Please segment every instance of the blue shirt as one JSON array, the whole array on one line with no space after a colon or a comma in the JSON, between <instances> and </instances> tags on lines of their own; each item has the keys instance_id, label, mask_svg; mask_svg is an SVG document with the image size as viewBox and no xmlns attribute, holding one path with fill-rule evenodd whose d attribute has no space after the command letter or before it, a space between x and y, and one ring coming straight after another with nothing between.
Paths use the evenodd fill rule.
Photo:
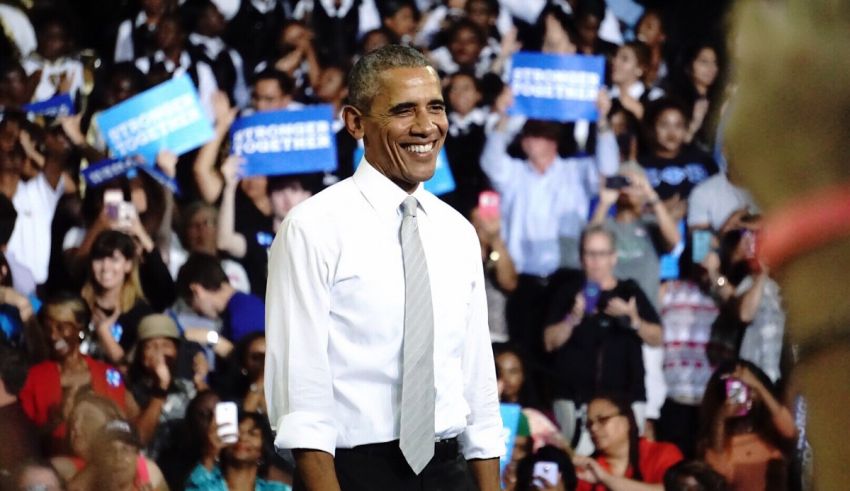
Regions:
<instances>
[{"instance_id":1,"label":"blue shirt","mask_svg":"<svg viewBox=\"0 0 850 491\"><path fill-rule=\"evenodd\" d=\"M228 491L228 487L220 468L216 466L209 470L199 463L193 470L189 476L185 484L185 490L216 491ZM291 491L291 487L283 483L256 478L254 491Z\"/></svg>"},{"instance_id":2,"label":"blue shirt","mask_svg":"<svg viewBox=\"0 0 850 491\"><path fill-rule=\"evenodd\" d=\"M552 165L542 174L527 161L510 157L506 151L511 138L506 132L492 131L488 136L481 158L481 165L501 198L502 229L507 248L519 273L541 276L548 276L561 266L578 267L578 238L588 220L590 199L597 193L600 175L616 174L619 164L619 151L612 131L599 133L595 157L563 158L557 157Z\"/></svg>"},{"instance_id":3,"label":"blue shirt","mask_svg":"<svg viewBox=\"0 0 850 491\"><path fill-rule=\"evenodd\" d=\"M228 302L223 320L224 322L223 331L232 341L237 342L244 336L253 332L265 332L265 308L264 303L261 299L254 295L236 291Z\"/></svg>"}]
</instances>

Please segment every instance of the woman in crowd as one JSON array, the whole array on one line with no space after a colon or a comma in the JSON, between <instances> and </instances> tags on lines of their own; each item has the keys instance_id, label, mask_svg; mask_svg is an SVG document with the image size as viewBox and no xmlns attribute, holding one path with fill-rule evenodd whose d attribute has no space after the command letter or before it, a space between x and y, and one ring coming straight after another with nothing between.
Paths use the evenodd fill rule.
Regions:
<instances>
[{"instance_id":1,"label":"woman in crowd","mask_svg":"<svg viewBox=\"0 0 850 491\"><path fill-rule=\"evenodd\" d=\"M725 363L718 367L707 385L701 408L698 448L701 456L729 482L731 489L738 491L784 489L787 477L787 451L797 433L794 421L789 411L778 399L775 387L765 373L752 363L744 360L739 360Z\"/></svg>"},{"instance_id":2,"label":"woman in crowd","mask_svg":"<svg viewBox=\"0 0 850 491\"><path fill-rule=\"evenodd\" d=\"M107 422L121 418L121 411L113 401L93 393L84 393L77 397L68 422L68 445L72 453L51 458L51 464L57 471L65 482L69 482L83 470L92 457L92 449L95 439Z\"/></svg>"},{"instance_id":3,"label":"woman in crowd","mask_svg":"<svg viewBox=\"0 0 850 491\"><path fill-rule=\"evenodd\" d=\"M648 88L644 81L650 64L650 52L648 47L640 41L630 41L618 48L612 62L612 69L611 74L612 86L610 91L613 107L621 106L630 112L638 119L642 119L644 112L644 105L649 101L657 99L663 95L663 91L657 88Z\"/></svg>"},{"instance_id":4,"label":"woman in crowd","mask_svg":"<svg viewBox=\"0 0 850 491\"><path fill-rule=\"evenodd\" d=\"M711 145L714 141L717 118L720 106L723 102L722 85L719 81L721 72L721 64L720 51L714 44L705 42L698 44L686 52L681 74L678 81L674 81L676 94L680 96L690 110L691 120L688 127L687 142L693 142L706 151L711 150Z\"/></svg>"},{"instance_id":5,"label":"woman in crowd","mask_svg":"<svg viewBox=\"0 0 850 491\"><path fill-rule=\"evenodd\" d=\"M264 460L268 455L267 451L272 437L265 431L262 416L255 413L243 413L239 416L238 429L238 441L227 447L219 436L217 424L212 420L209 424L204 449L200 461L191 473L186 483L186 490L279 491L290 491L290 487L280 482L268 481L260 477L263 473Z\"/></svg>"},{"instance_id":6,"label":"woman in crowd","mask_svg":"<svg viewBox=\"0 0 850 491\"><path fill-rule=\"evenodd\" d=\"M116 364L125 364L125 356L136 342L138 325L144 316L153 312L145 299L139 279L139 268L136 242L128 235L114 230L107 230L98 235L91 248L89 266L89 276L81 292L92 313L92 323L96 345L89 347L90 352L102 352L109 361Z\"/></svg>"},{"instance_id":7,"label":"woman in crowd","mask_svg":"<svg viewBox=\"0 0 850 491\"><path fill-rule=\"evenodd\" d=\"M48 439L46 449L48 454L67 453L67 424L77 393L91 391L110 399L132 419L138 414L138 409L130 394L126 391L122 377L118 370L81 353L80 348L81 336L90 320L89 308L83 300L76 296L65 294L47 300L40 313L40 320L49 343L50 359L31 367L26 382L19 395L22 407L29 417Z\"/></svg>"},{"instance_id":8,"label":"woman in crowd","mask_svg":"<svg viewBox=\"0 0 850 491\"><path fill-rule=\"evenodd\" d=\"M682 459L681 452L673 444L651 441L639 437L637 424L628 400L617 396L606 395L595 397L588 406L587 423L596 450L591 457L576 456L573 460L579 480L578 491L595 491L605 489L613 491L640 489L662 491L664 475L668 468ZM635 486L644 482L647 486Z\"/></svg>"}]
</instances>

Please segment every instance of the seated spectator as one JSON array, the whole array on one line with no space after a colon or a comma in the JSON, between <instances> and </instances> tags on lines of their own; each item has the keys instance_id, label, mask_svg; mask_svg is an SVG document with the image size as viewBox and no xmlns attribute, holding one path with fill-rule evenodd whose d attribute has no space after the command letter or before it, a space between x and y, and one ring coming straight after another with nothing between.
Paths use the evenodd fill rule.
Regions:
<instances>
[{"instance_id":1,"label":"seated spectator","mask_svg":"<svg viewBox=\"0 0 850 491\"><path fill-rule=\"evenodd\" d=\"M538 490L553 491L574 491L578 483L576 475L576 470L569 455L562 449L554 447L543 447L533 454L524 459L519 465L515 491L534 491ZM534 470L536 465L541 462L550 463L557 465L557 482L548 482L543 478L534 476Z\"/></svg>"},{"instance_id":2,"label":"seated spectator","mask_svg":"<svg viewBox=\"0 0 850 491\"><path fill-rule=\"evenodd\" d=\"M65 482L71 483L73 488L73 481L92 459L92 450L96 439L107 422L121 418L121 411L115 403L111 400L93 393L80 393L75 399L74 405L68 420L68 446L71 453L51 458L51 464L57 471Z\"/></svg>"},{"instance_id":3,"label":"seated spectator","mask_svg":"<svg viewBox=\"0 0 850 491\"><path fill-rule=\"evenodd\" d=\"M554 353L555 385L555 413L564 435L570 441L579 442L578 452L587 447L587 442L580 442L580 428L576 427L577 415L594 394L603 391L614 391L625 395L638 412L638 421L644 422L646 401L645 372L641 347L645 343L655 347L662 343L662 331L658 314L647 297L634 280L620 280L613 274L617 260L615 239L610 231L600 226L590 226L583 232L581 241L582 275L567 282L556 291L549 309L543 339L546 351Z\"/></svg>"},{"instance_id":4,"label":"seated spectator","mask_svg":"<svg viewBox=\"0 0 850 491\"><path fill-rule=\"evenodd\" d=\"M703 41L688 49L685 54L680 74L673 74L671 81L671 89L685 101L688 112L691 116L688 128L686 141L695 145L705 151L710 151L713 147L721 105L723 101L723 86L719 82L721 71L720 49L712 43Z\"/></svg>"},{"instance_id":5,"label":"seated spectator","mask_svg":"<svg viewBox=\"0 0 850 491\"><path fill-rule=\"evenodd\" d=\"M168 491L169 488L158 466L151 460L145 457L141 452L142 447L135 432L128 422L121 419L106 422L93 444L91 465L87 466L78 477L68 491L97 491L103 489L145 489L153 491Z\"/></svg>"},{"instance_id":6,"label":"seated spectator","mask_svg":"<svg viewBox=\"0 0 850 491\"><path fill-rule=\"evenodd\" d=\"M239 52L228 45L222 38L227 26L226 21L216 4L210 0L199 0L185 3L183 9L187 11L185 16L194 24L188 38L190 52L194 59L202 61L211 67L216 79L217 86L228 95L236 107L243 108L248 106L250 97L245 77L247 69Z\"/></svg>"},{"instance_id":7,"label":"seated spectator","mask_svg":"<svg viewBox=\"0 0 850 491\"><path fill-rule=\"evenodd\" d=\"M200 342L209 341L209 344L215 345L222 341L237 342L250 332L261 332L265 330L265 309L263 301L254 295L238 292L228 283L227 278L217 258L204 254L192 254L179 272L177 281L179 294L185 302L198 313L212 319L219 318L223 321L221 336L208 337L209 333L203 333L200 339L194 339L200 334L187 332L187 338Z\"/></svg>"},{"instance_id":8,"label":"seated spectator","mask_svg":"<svg viewBox=\"0 0 850 491\"><path fill-rule=\"evenodd\" d=\"M764 372L752 363L742 360L723 363L719 366L708 383L702 403L698 445L700 457L726 478L732 490L762 490L785 489L788 459L785 450L796 435L796 429L790 411L778 400L776 389Z\"/></svg>"},{"instance_id":9,"label":"seated spectator","mask_svg":"<svg viewBox=\"0 0 850 491\"><path fill-rule=\"evenodd\" d=\"M123 378L117 369L80 352L81 336L91 319L90 310L82 299L73 295L63 294L46 301L40 313L40 320L49 343L50 359L32 366L19 396L22 407L29 417L48 441L44 447L49 455L68 453L66 437L68 420L77 394L91 391L112 400L131 419L137 416L138 408L130 393L125 388Z\"/></svg>"},{"instance_id":10,"label":"seated spectator","mask_svg":"<svg viewBox=\"0 0 850 491\"><path fill-rule=\"evenodd\" d=\"M211 390L198 391L187 407L185 416L176 428L159 458L158 463L172 489L183 489L187 478L195 466L200 460L205 447L204 442L208 440L210 428L214 421L215 407L221 400L217 394Z\"/></svg>"},{"instance_id":11,"label":"seated spectator","mask_svg":"<svg viewBox=\"0 0 850 491\"><path fill-rule=\"evenodd\" d=\"M30 98L27 75L22 66L16 61L4 60L4 64L0 64L0 115L8 113L14 110L21 110L22 106L30 102Z\"/></svg>"},{"instance_id":12,"label":"seated spectator","mask_svg":"<svg viewBox=\"0 0 850 491\"><path fill-rule=\"evenodd\" d=\"M35 85L31 87L30 100L34 102L44 101L58 94L67 93L74 99L83 85L83 65L72 56L73 42L67 26L67 20L56 13L48 13L38 20L36 29L37 37L37 49L23 60L22 66Z\"/></svg>"},{"instance_id":13,"label":"seated spectator","mask_svg":"<svg viewBox=\"0 0 850 491\"><path fill-rule=\"evenodd\" d=\"M65 488L60 477L54 469L47 463L43 463L36 460L32 460L21 463L11 480L14 484L8 489L16 491L64 491Z\"/></svg>"},{"instance_id":14,"label":"seated spectator","mask_svg":"<svg viewBox=\"0 0 850 491\"><path fill-rule=\"evenodd\" d=\"M242 412L239 418L237 442L231 445L224 444L219 436L215 422L210 422L206 440L202 443L204 448L200 461L190 474L185 484L185 490L227 489L237 483L244 483L244 488L262 491L291 491L290 486L274 481L267 481L261 477L264 470L260 465L268 455L272 435L266 431L262 417L254 413Z\"/></svg>"},{"instance_id":15,"label":"seated spectator","mask_svg":"<svg viewBox=\"0 0 850 491\"><path fill-rule=\"evenodd\" d=\"M136 343L138 325L141 319L153 311L146 300L141 287L136 243L128 234L114 230L107 230L100 233L94 241L90 253L88 278L82 289L81 296L86 302L92 314L93 339L88 339L84 347L90 354L101 354L112 363L121 365L126 363L125 356Z\"/></svg>"},{"instance_id":16,"label":"seated spectator","mask_svg":"<svg viewBox=\"0 0 850 491\"><path fill-rule=\"evenodd\" d=\"M224 387L219 391L227 400L237 400L243 411L252 413L267 414L264 383L265 373L266 340L264 332L254 332L245 336L237 345L232 353L229 367L231 373L223 375L229 376L224 382Z\"/></svg>"},{"instance_id":17,"label":"seated spectator","mask_svg":"<svg viewBox=\"0 0 850 491\"><path fill-rule=\"evenodd\" d=\"M180 268L191 253L203 253L213 255L219 255L217 247L218 219L218 208L200 201L188 205L184 208L180 224L179 237L182 248L172 248L169 257L169 269L173 278L176 278ZM246 293L250 292L250 285L246 270L238 262L228 258L221 258L221 264L227 275L230 283L239 291Z\"/></svg>"},{"instance_id":18,"label":"seated spectator","mask_svg":"<svg viewBox=\"0 0 850 491\"><path fill-rule=\"evenodd\" d=\"M3 438L3 443L0 447L0 489L5 489L12 484L9 479L15 469L21 462L25 462L40 456L40 452L36 429L27 417L18 398L20 392L27 378L28 362L17 350L0 344L0 434Z\"/></svg>"},{"instance_id":19,"label":"seated spectator","mask_svg":"<svg viewBox=\"0 0 850 491\"><path fill-rule=\"evenodd\" d=\"M576 4L573 14L576 33L576 50L577 54L594 55L603 55L609 59L615 55L617 45L603 39L600 35L600 29L606 16L606 5L604 0L579 0Z\"/></svg>"},{"instance_id":20,"label":"seated spectator","mask_svg":"<svg viewBox=\"0 0 850 491\"><path fill-rule=\"evenodd\" d=\"M658 9L650 8L645 10L643 14L638 20L635 28L636 38L647 46L650 50L650 54L649 61L646 72L643 78L646 84L650 87L656 87L666 78L669 73L668 66L665 59L665 44L667 39L667 35L662 14Z\"/></svg>"},{"instance_id":21,"label":"seated spectator","mask_svg":"<svg viewBox=\"0 0 850 491\"><path fill-rule=\"evenodd\" d=\"M134 348L134 358L128 373L127 384L141 410L137 425L140 442L150 458L156 459L166 445L175 425L184 418L188 404L198 392L207 388L206 377L209 371L205 352L196 344L183 340L174 321L165 314L150 314L142 319L139 324L137 342Z\"/></svg>"},{"instance_id":22,"label":"seated spectator","mask_svg":"<svg viewBox=\"0 0 850 491\"><path fill-rule=\"evenodd\" d=\"M392 36L392 40L394 44L412 45L417 29L419 14L415 4L408 0L389 0L382 3L380 11L381 20L383 28Z\"/></svg>"},{"instance_id":23,"label":"seated spectator","mask_svg":"<svg viewBox=\"0 0 850 491\"><path fill-rule=\"evenodd\" d=\"M508 325L511 339L529 353L538 353L542 318L551 294L548 287L558 267L578 267L578 238L587 220L590 199L597 192L600 176L614 174L619 164L617 143L605 121L598 125L598 143L595 157L561 158L558 153L558 142L562 132L561 127L554 123L530 120L523 126L520 142L525 158L512 158L507 151L512 137L508 132L509 119L506 113L512 98L507 88L494 106L499 118L496 128L488 135L481 158L482 168L501 197L501 214L506 245L520 275L517 289L508 304ZM602 94L597 102L600 114L607 114L611 102Z\"/></svg>"},{"instance_id":24,"label":"seated spectator","mask_svg":"<svg viewBox=\"0 0 850 491\"><path fill-rule=\"evenodd\" d=\"M613 491L640 489L664 491L663 479L667 469L682 459L681 452L672 444L652 441L639 437L639 431L628 399L615 396L595 396L588 406L587 427L596 449L590 457L576 456L573 460L579 480L577 491L591 491L600 486ZM650 485L637 488L636 483L644 483Z\"/></svg>"},{"instance_id":25,"label":"seated spectator","mask_svg":"<svg viewBox=\"0 0 850 491\"><path fill-rule=\"evenodd\" d=\"M272 55L282 26L290 16L291 2L281 1L239 1L234 12L224 16L229 19L225 40L239 52L245 60L246 74L250 74L258 63ZM224 14L224 2L216 2Z\"/></svg>"},{"instance_id":26,"label":"seated spectator","mask_svg":"<svg viewBox=\"0 0 850 491\"><path fill-rule=\"evenodd\" d=\"M714 471L708 464L702 461L693 460L679 462L668 469L664 477L664 487L665 491L727 491L729 488L723 476Z\"/></svg>"},{"instance_id":27,"label":"seated spectator","mask_svg":"<svg viewBox=\"0 0 850 491\"><path fill-rule=\"evenodd\" d=\"M491 342L505 342L509 340L508 330L505 316L506 312L507 296L517 288L517 273L512 260L501 237L501 219L497 216L485 216L477 206L471 213L471 221L477 233L481 247L481 257L484 262L485 282L485 290L488 308L488 323L490 328Z\"/></svg>"}]
</instances>

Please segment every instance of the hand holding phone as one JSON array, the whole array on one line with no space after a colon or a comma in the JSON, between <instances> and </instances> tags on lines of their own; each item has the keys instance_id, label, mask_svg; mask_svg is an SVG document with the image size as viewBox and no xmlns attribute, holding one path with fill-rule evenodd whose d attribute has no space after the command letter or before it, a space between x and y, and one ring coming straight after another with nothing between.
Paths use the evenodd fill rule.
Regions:
<instances>
[{"instance_id":1,"label":"hand holding phone","mask_svg":"<svg viewBox=\"0 0 850 491\"><path fill-rule=\"evenodd\" d=\"M628 177L621 175L613 175L605 178L605 186L607 189L618 190L628 187L631 183Z\"/></svg>"},{"instance_id":2,"label":"hand holding phone","mask_svg":"<svg viewBox=\"0 0 850 491\"><path fill-rule=\"evenodd\" d=\"M584 303L584 311L588 314L592 315L595 311L601 294L601 287L596 283L591 281L587 281L583 289Z\"/></svg>"},{"instance_id":3,"label":"hand holding phone","mask_svg":"<svg viewBox=\"0 0 850 491\"><path fill-rule=\"evenodd\" d=\"M533 470L533 485L538 488L547 488L558 484L559 476L559 469L557 463L550 461L540 461L535 463Z\"/></svg>"},{"instance_id":4,"label":"hand holding phone","mask_svg":"<svg viewBox=\"0 0 850 491\"><path fill-rule=\"evenodd\" d=\"M748 403L749 401L749 387L740 379L733 377L728 377L725 381L726 397L729 402L737 406L738 410L733 414L736 416L745 416L749 411Z\"/></svg>"},{"instance_id":5,"label":"hand holding phone","mask_svg":"<svg viewBox=\"0 0 850 491\"><path fill-rule=\"evenodd\" d=\"M218 435L224 444L234 444L238 439L238 409L235 402L218 402L215 407L215 419L218 430Z\"/></svg>"},{"instance_id":6,"label":"hand holding phone","mask_svg":"<svg viewBox=\"0 0 850 491\"><path fill-rule=\"evenodd\" d=\"M479 216L483 219L495 219L500 217L500 198L499 194L493 191L484 191L479 194L478 207Z\"/></svg>"},{"instance_id":7,"label":"hand holding phone","mask_svg":"<svg viewBox=\"0 0 850 491\"><path fill-rule=\"evenodd\" d=\"M697 230L692 233L692 260L694 264L698 264L702 262L709 253L711 249L711 245L712 233L707 230Z\"/></svg>"}]
</instances>

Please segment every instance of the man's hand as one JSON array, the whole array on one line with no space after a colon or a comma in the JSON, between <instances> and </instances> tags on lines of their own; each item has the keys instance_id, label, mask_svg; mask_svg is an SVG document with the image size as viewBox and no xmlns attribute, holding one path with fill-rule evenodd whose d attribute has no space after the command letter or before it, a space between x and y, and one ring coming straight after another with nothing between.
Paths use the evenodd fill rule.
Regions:
<instances>
[{"instance_id":1,"label":"man's hand","mask_svg":"<svg viewBox=\"0 0 850 491\"><path fill-rule=\"evenodd\" d=\"M221 173L226 186L232 187L237 185L240 179L240 167L243 161L243 157L236 155L231 155L226 158L221 167Z\"/></svg>"}]
</instances>

